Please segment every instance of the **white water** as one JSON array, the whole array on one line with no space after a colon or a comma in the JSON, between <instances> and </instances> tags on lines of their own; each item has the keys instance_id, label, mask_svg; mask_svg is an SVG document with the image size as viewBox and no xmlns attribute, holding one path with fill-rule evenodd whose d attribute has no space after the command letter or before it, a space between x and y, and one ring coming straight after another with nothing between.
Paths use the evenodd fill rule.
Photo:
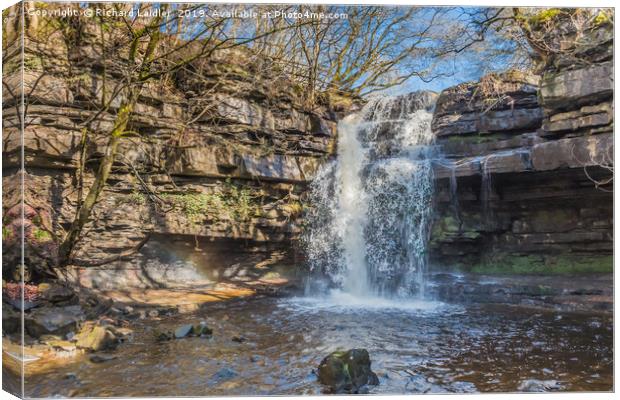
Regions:
<instances>
[{"instance_id":1,"label":"white water","mask_svg":"<svg viewBox=\"0 0 620 400\"><path fill-rule=\"evenodd\" d=\"M331 289L331 298L339 303L388 306L389 298L424 298L425 277L433 188L431 157L433 137L430 128L432 113L410 97L374 99L363 110L342 120L338 126L338 157L320 170L312 185L311 202L313 207L308 217L309 226L304 237L305 248L314 276L326 277L328 282L319 291L326 292L326 286ZM317 292L317 279L312 282L310 292Z\"/></svg>"}]
</instances>

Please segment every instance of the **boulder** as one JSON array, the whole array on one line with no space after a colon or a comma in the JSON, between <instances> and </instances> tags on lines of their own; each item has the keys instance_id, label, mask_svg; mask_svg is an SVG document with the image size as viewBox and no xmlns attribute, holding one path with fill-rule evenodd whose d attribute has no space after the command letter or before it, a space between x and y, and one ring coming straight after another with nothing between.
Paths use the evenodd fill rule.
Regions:
<instances>
[{"instance_id":1,"label":"boulder","mask_svg":"<svg viewBox=\"0 0 620 400\"><path fill-rule=\"evenodd\" d=\"M19 331L21 326L21 314L13 310L12 307L3 307L2 312L2 329L3 333L15 333Z\"/></svg>"},{"instance_id":2,"label":"boulder","mask_svg":"<svg viewBox=\"0 0 620 400\"><path fill-rule=\"evenodd\" d=\"M174 333L174 337L178 339L183 338L188 336L192 333L193 329L193 325L189 324L187 324L177 328Z\"/></svg>"},{"instance_id":3,"label":"boulder","mask_svg":"<svg viewBox=\"0 0 620 400\"><path fill-rule=\"evenodd\" d=\"M45 334L50 334L63 336L76 329L79 323L83 318L83 312L80 306L55 307L51 308L47 307L35 310L25 315L25 328L27 333L31 336L37 338Z\"/></svg>"},{"instance_id":4,"label":"boulder","mask_svg":"<svg viewBox=\"0 0 620 400\"><path fill-rule=\"evenodd\" d=\"M318 370L318 375L320 383L327 387L330 393L359 393L362 388L366 385L379 385L378 376L371 369L371 361L367 350L363 349L352 349L345 352L340 351L334 352L323 359L320 364Z\"/></svg>"},{"instance_id":5,"label":"boulder","mask_svg":"<svg viewBox=\"0 0 620 400\"><path fill-rule=\"evenodd\" d=\"M55 284L40 284L39 287L40 298L51 303L58 303L70 301L75 298L75 293L69 288L67 286Z\"/></svg>"},{"instance_id":6,"label":"boulder","mask_svg":"<svg viewBox=\"0 0 620 400\"><path fill-rule=\"evenodd\" d=\"M192 332L193 335L198 336L209 336L213 334L213 330L209 327L203 322L199 323L201 324L195 325L194 326Z\"/></svg>"},{"instance_id":7,"label":"boulder","mask_svg":"<svg viewBox=\"0 0 620 400\"><path fill-rule=\"evenodd\" d=\"M76 343L77 347L89 351L97 351L114 348L118 343L116 336L110 330L105 327L89 324L83 328L81 332L76 337L77 341Z\"/></svg>"}]
</instances>

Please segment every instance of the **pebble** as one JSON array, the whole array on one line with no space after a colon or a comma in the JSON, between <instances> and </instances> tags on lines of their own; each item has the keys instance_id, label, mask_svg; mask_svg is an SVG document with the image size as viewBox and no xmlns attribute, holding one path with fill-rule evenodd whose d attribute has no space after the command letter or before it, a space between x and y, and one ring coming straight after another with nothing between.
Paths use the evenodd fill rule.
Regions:
<instances>
[{"instance_id":1,"label":"pebble","mask_svg":"<svg viewBox=\"0 0 620 400\"><path fill-rule=\"evenodd\" d=\"M90 361L94 363L101 363L116 359L118 358L118 356L109 354L94 354L90 356Z\"/></svg>"}]
</instances>

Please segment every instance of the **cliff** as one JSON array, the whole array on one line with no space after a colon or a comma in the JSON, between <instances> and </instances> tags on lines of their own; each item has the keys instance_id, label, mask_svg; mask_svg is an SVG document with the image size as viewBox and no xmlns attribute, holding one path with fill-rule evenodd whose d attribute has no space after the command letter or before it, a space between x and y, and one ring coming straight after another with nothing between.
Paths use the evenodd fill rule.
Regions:
<instances>
[{"instance_id":1,"label":"cliff","mask_svg":"<svg viewBox=\"0 0 620 400\"><path fill-rule=\"evenodd\" d=\"M483 272L551 273L612 271L613 258L613 26L603 23L586 29L586 38L563 53L547 58L541 76L512 72L485 76L478 82L465 83L444 90L439 97L433 121L433 128L446 160L436 166L438 211L433 230L430 253L434 264ZM552 40L567 40L572 34L565 32Z\"/></svg>"},{"instance_id":2,"label":"cliff","mask_svg":"<svg viewBox=\"0 0 620 400\"><path fill-rule=\"evenodd\" d=\"M278 75L262 61L241 49L220 51L209 62L200 59L143 89L110 177L75 253L75 258L88 260L89 268L76 267L71 277L89 286L141 285L157 286L181 283L196 270L243 275L246 267L274 262L291 262L300 230L301 198L321 159L330 153L335 133L335 110L323 104L306 105L297 84ZM24 148L27 264L31 274L41 273L41 263L54 264L48 257L74 217L80 191L86 191L92 180L121 101L115 97L107 107L103 106L122 76L123 59L113 68L103 65L98 45L98 32L91 24L83 24L79 38L66 38L58 29L47 36L28 30L25 39L24 81L25 109ZM19 232L20 117L18 112L21 71L18 52L5 61L3 157L5 272L16 266ZM4 53L9 55L20 43L16 40ZM102 263L116 256L114 262Z\"/></svg>"}]
</instances>

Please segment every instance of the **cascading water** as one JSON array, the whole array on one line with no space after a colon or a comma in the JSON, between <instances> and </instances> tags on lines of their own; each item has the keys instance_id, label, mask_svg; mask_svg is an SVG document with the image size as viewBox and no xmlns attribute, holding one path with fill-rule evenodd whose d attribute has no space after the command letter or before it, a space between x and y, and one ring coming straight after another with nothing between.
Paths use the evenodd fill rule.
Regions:
<instances>
[{"instance_id":1,"label":"cascading water","mask_svg":"<svg viewBox=\"0 0 620 400\"><path fill-rule=\"evenodd\" d=\"M320 170L312 185L311 196L312 208L308 216L309 225L304 236L305 249L313 275L309 291L317 290L317 275L326 276L332 286L353 297L371 297L396 298L424 297L427 250L432 205L433 183L431 157L434 151L433 138L430 127L434 95L428 92L419 92L407 96L373 99L361 111L342 120L338 126L338 157Z\"/></svg>"}]
</instances>

